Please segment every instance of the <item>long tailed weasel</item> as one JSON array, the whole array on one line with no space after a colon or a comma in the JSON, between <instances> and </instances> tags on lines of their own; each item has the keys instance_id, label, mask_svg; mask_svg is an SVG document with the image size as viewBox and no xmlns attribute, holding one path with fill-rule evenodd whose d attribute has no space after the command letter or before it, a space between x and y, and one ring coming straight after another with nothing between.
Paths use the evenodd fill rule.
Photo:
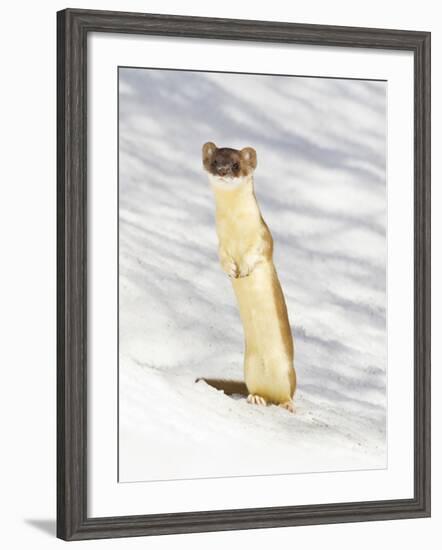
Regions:
<instances>
[{"instance_id":1,"label":"long tailed weasel","mask_svg":"<svg viewBox=\"0 0 442 550\"><path fill-rule=\"evenodd\" d=\"M216 204L216 228L219 241L219 257L222 268L231 279L237 301L244 330L245 342L244 371L245 383L225 380L203 379L209 384L228 393L247 393L247 402L264 405L270 403L277 404L293 412L293 397L296 385L296 377L294 367L294 345L285 300L273 262L273 241L270 231L263 219L254 193L253 174L257 164L256 151L250 147L239 150L228 148L218 148L213 142L207 142L202 149L203 165L209 176L209 180L214 193Z\"/></svg>"}]
</instances>

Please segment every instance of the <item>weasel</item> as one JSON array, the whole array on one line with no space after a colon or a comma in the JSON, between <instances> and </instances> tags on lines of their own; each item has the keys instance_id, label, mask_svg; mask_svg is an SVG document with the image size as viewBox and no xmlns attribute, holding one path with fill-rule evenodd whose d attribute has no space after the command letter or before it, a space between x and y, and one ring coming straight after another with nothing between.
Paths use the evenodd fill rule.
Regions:
<instances>
[{"instance_id":1,"label":"weasel","mask_svg":"<svg viewBox=\"0 0 442 550\"><path fill-rule=\"evenodd\" d=\"M244 373L245 383L219 379L203 379L210 385L227 393L246 393L248 403L264 405L268 403L276 404L293 412L293 397L296 386L296 376L294 368L294 345L285 300L273 261L273 240L269 229L263 219L255 196L253 175L257 164L256 151L249 146L240 150L224 147L219 149L213 142L207 142L202 149L203 165L208 174L216 205L216 229L219 241L219 257L222 269L230 277L237 300L245 338Z\"/></svg>"}]
</instances>

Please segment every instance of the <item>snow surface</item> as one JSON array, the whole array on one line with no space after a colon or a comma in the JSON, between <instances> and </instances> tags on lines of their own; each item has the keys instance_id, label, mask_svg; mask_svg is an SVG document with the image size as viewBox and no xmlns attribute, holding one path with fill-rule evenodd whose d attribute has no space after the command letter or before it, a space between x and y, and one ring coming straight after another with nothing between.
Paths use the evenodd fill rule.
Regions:
<instances>
[{"instance_id":1,"label":"snow surface","mask_svg":"<svg viewBox=\"0 0 442 550\"><path fill-rule=\"evenodd\" d=\"M137 69L119 69L119 137L120 143L119 214L119 389L119 480L129 481L386 468L386 83L367 81ZM232 398L194 379L200 376L242 379L243 335L231 283L218 264L213 197L201 165L201 145L207 141L236 148L254 146L258 156L255 186L262 213L273 235L275 246L274 260L286 298L295 341L298 384L293 415L275 406L260 407L247 404L244 398Z\"/></svg>"}]
</instances>

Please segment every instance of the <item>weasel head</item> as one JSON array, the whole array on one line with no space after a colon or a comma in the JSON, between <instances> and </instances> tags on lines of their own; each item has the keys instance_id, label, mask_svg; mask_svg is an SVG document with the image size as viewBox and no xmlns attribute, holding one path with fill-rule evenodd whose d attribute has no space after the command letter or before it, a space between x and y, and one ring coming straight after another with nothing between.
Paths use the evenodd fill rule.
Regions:
<instances>
[{"instance_id":1,"label":"weasel head","mask_svg":"<svg viewBox=\"0 0 442 550\"><path fill-rule=\"evenodd\" d=\"M235 189L248 182L250 182L254 171L257 165L257 158L255 150L251 147L247 147L240 150L224 147L219 149L212 141L204 144L202 151L202 157L204 169L208 172L210 182L217 188L222 189Z\"/></svg>"}]
</instances>

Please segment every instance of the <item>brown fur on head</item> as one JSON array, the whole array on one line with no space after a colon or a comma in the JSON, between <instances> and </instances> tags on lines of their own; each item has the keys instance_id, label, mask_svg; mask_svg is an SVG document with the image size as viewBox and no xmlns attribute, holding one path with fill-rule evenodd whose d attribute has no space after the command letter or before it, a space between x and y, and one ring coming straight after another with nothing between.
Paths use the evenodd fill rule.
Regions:
<instances>
[{"instance_id":1,"label":"brown fur on head","mask_svg":"<svg viewBox=\"0 0 442 550\"><path fill-rule=\"evenodd\" d=\"M208 142L204 144L202 151L203 165L206 171L214 176L234 178L247 176L253 172L257 165L257 159L256 152L252 147L247 147L240 150L229 148L218 148L213 142Z\"/></svg>"}]
</instances>

